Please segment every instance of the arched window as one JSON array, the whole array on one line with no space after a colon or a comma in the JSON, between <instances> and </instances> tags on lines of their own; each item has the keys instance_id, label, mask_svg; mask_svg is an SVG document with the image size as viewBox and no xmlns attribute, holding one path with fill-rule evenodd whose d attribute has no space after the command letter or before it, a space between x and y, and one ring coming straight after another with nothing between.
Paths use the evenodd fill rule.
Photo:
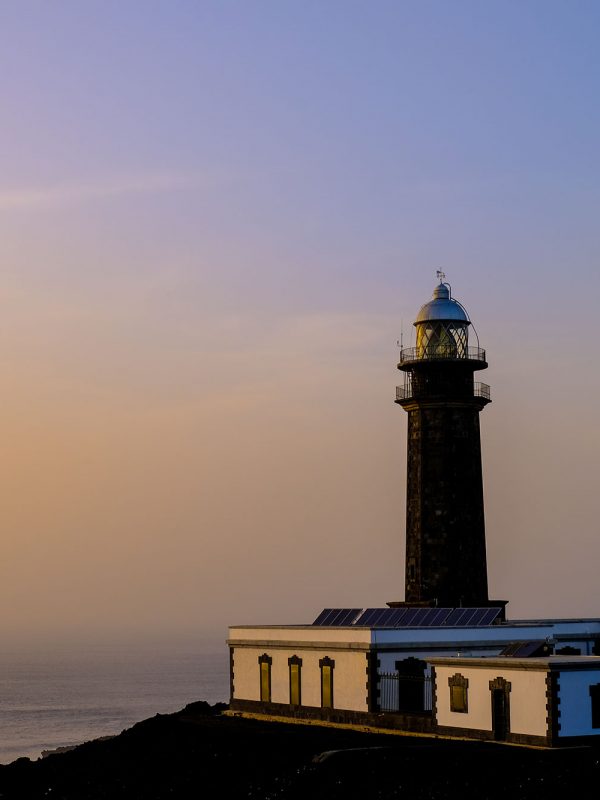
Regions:
<instances>
[{"instance_id":1,"label":"arched window","mask_svg":"<svg viewBox=\"0 0 600 800\"><path fill-rule=\"evenodd\" d=\"M290 704L298 706L301 705L301 677L302 659L294 655L288 659L289 671L290 699Z\"/></svg>"},{"instance_id":2,"label":"arched window","mask_svg":"<svg viewBox=\"0 0 600 800\"><path fill-rule=\"evenodd\" d=\"M258 657L260 686L260 698L261 702L271 702L271 676L272 658L265 653Z\"/></svg>"},{"instance_id":3,"label":"arched window","mask_svg":"<svg viewBox=\"0 0 600 800\"><path fill-rule=\"evenodd\" d=\"M333 680L333 672L336 662L328 657L325 657L319 661L319 665L321 672L321 707L326 708L334 708Z\"/></svg>"},{"instance_id":4,"label":"arched window","mask_svg":"<svg viewBox=\"0 0 600 800\"><path fill-rule=\"evenodd\" d=\"M468 713L468 690L469 680L458 673L448 678L448 682L450 690L450 711L460 713Z\"/></svg>"}]
</instances>

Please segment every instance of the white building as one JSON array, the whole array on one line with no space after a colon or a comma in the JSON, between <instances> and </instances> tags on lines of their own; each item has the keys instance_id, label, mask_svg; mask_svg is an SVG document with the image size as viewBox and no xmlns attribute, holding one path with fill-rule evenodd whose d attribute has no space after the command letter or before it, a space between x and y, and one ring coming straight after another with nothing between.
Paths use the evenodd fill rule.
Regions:
<instances>
[{"instance_id":1,"label":"white building","mask_svg":"<svg viewBox=\"0 0 600 800\"><path fill-rule=\"evenodd\" d=\"M231 627L228 640L231 656L231 710L287 717L297 717L370 726L550 746L577 742L583 737L600 736L600 656L591 655L600 649L600 619L503 622L477 626L368 627L359 625L253 626ZM578 651L584 655L572 655L518 658L519 651ZM517 657L498 655L512 648ZM383 614L393 614L392 609L380 609Z\"/></svg>"},{"instance_id":2,"label":"white building","mask_svg":"<svg viewBox=\"0 0 600 800\"><path fill-rule=\"evenodd\" d=\"M434 658L430 660L433 676L433 729L440 734L482 739L490 739L542 746L562 746L583 743L600 736L600 656L581 656L569 657L553 656L542 658Z\"/></svg>"}]
</instances>

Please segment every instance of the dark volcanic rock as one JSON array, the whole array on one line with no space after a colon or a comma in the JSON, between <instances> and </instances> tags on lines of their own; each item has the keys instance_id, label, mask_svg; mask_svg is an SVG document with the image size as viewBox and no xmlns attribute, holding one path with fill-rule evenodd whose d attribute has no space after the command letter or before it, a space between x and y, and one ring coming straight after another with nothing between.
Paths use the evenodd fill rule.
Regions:
<instances>
[{"instance_id":1,"label":"dark volcanic rock","mask_svg":"<svg viewBox=\"0 0 600 800\"><path fill-rule=\"evenodd\" d=\"M314 800L348 800L352 798L409 798L413 800L440 800L458 796L465 799L546 798L554 792L595 792L598 785L600 753L590 747L552 752L483 743L397 736L307 725L279 723L222 715L225 706L195 703L176 713L147 719L111 739L86 743L69 752L53 754L34 762L22 759L0 768L0 797L4 800L15 798L55 798L62 800L210 798L228 795L235 798Z\"/></svg>"}]
</instances>

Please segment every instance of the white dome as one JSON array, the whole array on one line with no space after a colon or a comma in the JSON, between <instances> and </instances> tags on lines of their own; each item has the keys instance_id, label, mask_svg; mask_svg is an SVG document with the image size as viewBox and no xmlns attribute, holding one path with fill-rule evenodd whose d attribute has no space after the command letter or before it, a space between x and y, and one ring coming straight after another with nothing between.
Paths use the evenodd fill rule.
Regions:
<instances>
[{"instance_id":1,"label":"white dome","mask_svg":"<svg viewBox=\"0 0 600 800\"><path fill-rule=\"evenodd\" d=\"M415 321L415 325L429 321L458 321L467 324L471 324L467 314L461 305L456 301L450 297L450 290L447 284L440 283L434 290L432 300L422 306Z\"/></svg>"}]
</instances>

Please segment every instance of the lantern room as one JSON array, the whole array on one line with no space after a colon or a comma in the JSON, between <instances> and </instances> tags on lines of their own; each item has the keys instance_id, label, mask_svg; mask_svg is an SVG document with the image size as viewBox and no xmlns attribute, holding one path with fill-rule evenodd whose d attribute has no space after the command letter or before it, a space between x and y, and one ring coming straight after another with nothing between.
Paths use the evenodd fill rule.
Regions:
<instances>
[{"instance_id":1,"label":"lantern room","mask_svg":"<svg viewBox=\"0 0 600 800\"><path fill-rule=\"evenodd\" d=\"M399 369L411 370L415 362L432 361L445 361L466 360L479 363L471 365L471 370L483 369L487 366L485 350L479 347L478 338L476 347L469 347L469 328L472 324L466 311L460 302L452 297L450 284L444 282L444 273L438 273L441 282L434 289L432 299L421 307L414 324L416 331L416 346L401 349Z\"/></svg>"},{"instance_id":2,"label":"lantern room","mask_svg":"<svg viewBox=\"0 0 600 800\"><path fill-rule=\"evenodd\" d=\"M451 289L449 284L441 282L434 290L432 300L422 306L414 323L416 328L416 356L420 359L452 359L468 357L468 327L471 323L465 310L460 303L451 297Z\"/></svg>"}]
</instances>

